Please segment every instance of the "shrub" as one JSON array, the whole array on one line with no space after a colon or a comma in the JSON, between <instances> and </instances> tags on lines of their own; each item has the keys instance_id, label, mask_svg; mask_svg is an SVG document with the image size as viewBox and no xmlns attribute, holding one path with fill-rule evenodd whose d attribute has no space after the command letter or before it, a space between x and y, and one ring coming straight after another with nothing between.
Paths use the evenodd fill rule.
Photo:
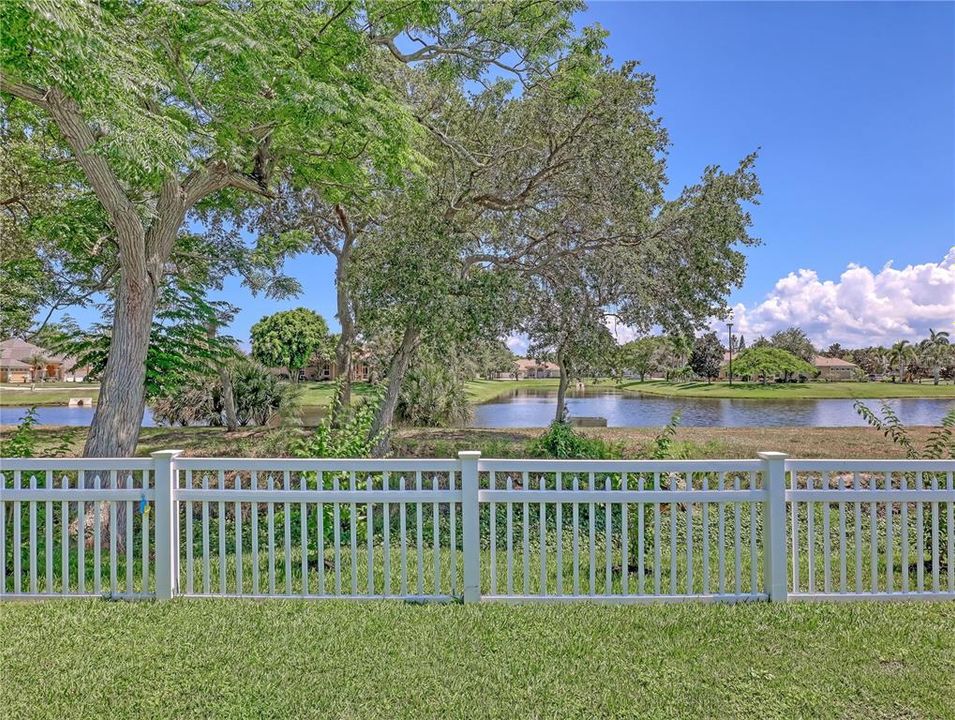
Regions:
<instances>
[{"instance_id":1,"label":"shrub","mask_svg":"<svg viewBox=\"0 0 955 720\"><path fill-rule=\"evenodd\" d=\"M554 420L543 434L528 443L527 450L528 454L533 457L564 459L618 459L623 457L623 449L622 445L587 436L574 430L568 422Z\"/></svg>"},{"instance_id":2,"label":"shrub","mask_svg":"<svg viewBox=\"0 0 955 720\"><path fill-rule=\"evenodd\" d=\"M3 443L1 455L10 458L51 457L61 457L70 453L78 428L70 429L58 435L52 444L42 445L35 429L37 422L37 411L35 406L27 409L25 414L8 440Z\"/></svg>"},{"instance_id":3,"label":"shrub","mask_svg":"<svg viewBox=\"0 0 955 720\"><path fill-rule=\"evenodd\" d=\"M293 415L301 391L298 387L283 382L259 363L245 357L239 357L229 362L228 371L231 376L237 418L241 426L266 425L277 417L288 417ZM221 382L218 377L205 374L193 374L176 392L157 399L151 405L154 417L158 422L170 425L200 425L221 426L225 424Z\"/></svg>"},{"instance_id":4,"label":"shrub","mask_svg":"<svg viewBox=\"0 0 955 720\"><path fill-rule=\"evenodd\" d=\"M370 436L377 409L383 397L382 388L375 388L370 395L365 397L355 405L350 414L341 412L341 408L337 407L323 419L312 435L292 443L290 450L292 455L298 457L343 458L360 458L369 457L379 438ZM332 420L337 417L345 417L345 422L336 426ZM337 388L334 397L338 398Z\"/></svg>"}]
</instances>

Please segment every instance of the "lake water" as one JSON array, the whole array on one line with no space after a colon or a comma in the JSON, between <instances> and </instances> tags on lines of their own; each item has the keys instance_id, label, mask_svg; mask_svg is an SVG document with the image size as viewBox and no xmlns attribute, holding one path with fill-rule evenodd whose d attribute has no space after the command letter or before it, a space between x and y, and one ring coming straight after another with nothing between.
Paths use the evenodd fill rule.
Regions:
<instances>
[{"instance_id":1,"label":"lake water","mask_svg":"<svg viewBox=\"0 0 955 720\"><path fill-rule=\"evenodd\" d=\"M860 426L865 424L852 407L851 399L805 399L765 400L679 398L619 392L610 388L606 389L568 392L568 405L571 416L597 416L607 418L609 427L657 427L665 425L676 410L681 412L681 426L767 427L786 426L827 427ZM543 389L519 389L476 407L470 425L474 427L544 427L552 421L556 407L556 391ZM936 425L955 404L953 399L911 399L890 399L889 403L905 425ZM36 408L39 424L88 426L92 419L94 408L53 406ZM26 407L0 407L0 424L17 424L26 412ZM317 424L322 412L307 412L302 419L309 425ZM153 428L156 424L148 407L143 418L143 426ZM879 400L866 400L870 408L879 409Z\"/></svg>"},{"instance_id":2,"label":"lake water","mask_svg":"<svg viewBox=\"0 0 955 720\"><path fill-rule=\"evenodd\" d=\"M47 425L86 426L90 425L94 412L94 407L41 406L36 409L38 423ZM26 414L28 407L20 407L0 406L0 425L18 424ZM152 427L156 425L150 410L146 408L144 415L142 426L147 427Z\"/></svg>"},{"instance_id":3,"label":"lake water","mask_svg":"<svg viewBox=\"0 0 955 720\"><path fill-rule=\"evenodd\" d=\"M853 399L817 399L756 400L673 397L590 389L569 392L567 403L571 416L597 416L606 418L610 427L657 427L665 425L676 410L681 413L680 426L768 427L785 426L829 427L866 425L853 408ZM476 407L470 426L476 427L544 427L553 420L556 409L556 391L543 389L519 389ZM955 403L952 399L907 399L888 400L889 404L906 425L937 425ZM880 400L866 400L868 406L876 411L880 406Z\"/></svg>"}]
</instances>

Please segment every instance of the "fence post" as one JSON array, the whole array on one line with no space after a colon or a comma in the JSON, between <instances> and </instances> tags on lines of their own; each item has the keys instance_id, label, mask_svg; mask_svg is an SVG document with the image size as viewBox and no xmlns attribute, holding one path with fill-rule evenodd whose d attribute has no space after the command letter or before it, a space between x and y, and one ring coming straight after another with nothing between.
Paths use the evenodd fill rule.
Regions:
<instances>
[{"instance_id":1,"label":"fence post","mask_svg":"<svg viewBox=\"0 0 955 720\"><path fill-rule=\"evenodd\" d=\"M774 452L758 452L763 464L763 481L767 496L765 505L763 542L764 586L771 602L786 602L788 598L787 533L786 529L785 468L786 453Z\"/></svg>"},{"instance_id":2,"label":"fence post","mask_svg":"<svg viewBox=\"0 0 955 720\"><path fill-rule=\"evenodd\" d=\"M165 450L151 453L154 462L155 556L156 600L163 601L171 599L178 591L178 579L176 570L178 555L178 515L175 497L176 481L175 458L181 454L182 450Z\"/></svg>"},{"instance_id":3,"label":"fence post","mask_svg":"<svg viewBox=\"0 0 955 720\"><path fill-rule=\"evenodd\" d=\"M464 581L463 598L464 603L475 603L480 601L480 521L478 463L481 455L480 451L461 451L457 454L459 459L462 496L462 538Z\"/></svg>"}]
</instances>

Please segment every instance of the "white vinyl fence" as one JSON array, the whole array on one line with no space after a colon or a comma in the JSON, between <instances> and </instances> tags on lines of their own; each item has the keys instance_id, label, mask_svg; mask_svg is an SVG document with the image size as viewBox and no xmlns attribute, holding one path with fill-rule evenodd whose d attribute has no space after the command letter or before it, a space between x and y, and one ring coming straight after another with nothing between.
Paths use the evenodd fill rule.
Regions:
<instances>
[{"instance_id":1,"label":"white vinyl fence","mask_svg":"<svg viewBox=\"0 0 955 720\"><path fill-rule=\"evenodd\" d=\"M456 460L400 459L374 460L185 458L177 451L160 451L145 459L1 459L0 470L0 596L5 599L80 596L169 599L174 596L340 598L480 602L712 602L871 599L955 599L955 461L792 460L780 453L760 453L758 459L679 461L571 461L482 459L479 452L461 452Z\"/></svg>"}]
</instances>

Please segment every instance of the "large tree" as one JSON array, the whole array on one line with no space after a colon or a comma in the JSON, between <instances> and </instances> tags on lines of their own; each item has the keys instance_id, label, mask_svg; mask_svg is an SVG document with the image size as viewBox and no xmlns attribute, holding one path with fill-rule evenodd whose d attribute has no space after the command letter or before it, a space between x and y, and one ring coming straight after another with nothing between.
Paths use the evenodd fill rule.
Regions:
<instances>
[{"instance_id":1,"label":"large tree","mask_svg":"<svg viewBox=\"0 0 955 720\"><path fill-rule=\"evenodd\" d=\"M734 371L738 376L757 378L765 385L772 378L781 376L787 378L793 375L803 374L810 377L815 369L808 363L790 352L778 348L766 346L755 346L744 351L734 359Z\"/></svg>"},{"instance_id":2,"label":"large tree","mask_svg":"<svg viewBox=\"0 0 955 720\"><path fill-rule=\"evenodd\" d=\"M659 344L658 338L651 336L646 336L629 341L620 347L620 361L624 370L629 370L637 373L641 382L645 381L646 376L657 368L656 361Z\"/></svg>"},{"instance_id":3,"label":"large tree","mask_svg":"<svg viewBox=\"0 0 955 720\"><path fill-rule=\"evenodd\" d=\"M327 323L318 313L306 308L298 308L292 310L278 312L263 318L251 327L252 356L267 367L285 367L292 381L297 383L301 371L317 355L326 353L330 345L330 340Z\"/></svg>"},{"instance_id":4,"label":"large tree","mask_svg":"<svg viewBox=\"0 0 955 720\"><path fill-rule=\"evenodd\" d=\"M87 456L130 455L135 447L144 406L143 381L152 318L176 239L189 213L210 199L230 200L236 192L271 196L274 177L288 173L315 183L352 184L372 168L393 177L413 162L408 145L414 119L377 78L376 68L385 60L430 62L445 72L467 72L497 61L515 47L529 48L542 57L555 50L570 30L569 13L579 6L574 2L491 5L480 3L309 3L302 0L276 0L266 3L227 3L174 0L164 3L64 3L53 9L32 0L14 0L0 5L0 24L5 28L0 53L0 91L44 112L102 207L116 252L112 341L97 408L85 448Z\"/></svg>"},{"instance_id":5,"label":"large tree","mask_svg":"<svg viewBox=\"0 0 955 720\"><path fill-rule=\"evenodd\" d=\"M706 378L708 382L719 375L721 366L723 362L724 350L722 345L715 332L709 332L695 339L689 359L689 366L698 376Z\"/></svg>"},{"instance_id":6,"label":"large tree","mask_svg":"<svg viewBox=\"0 0 955 720\"><path fill-rule=\"evenodd\" d=\"M811 362L816 352L815 347L805 332L800 327L792 326L773 334L769 341L772 346L790 353L798 357L807 362Z\"/></svg>"},{"instance_id":7,"label":"large tree","mask_svg":"<svg viewBox=\"0 0 955 720\"><path fill-rule=\"evenodd\" d=\"M929 328L929 337L924 341L925 345L925 353L926 359L932 370L933 378L933 384L938 385L940 378L940 372L947 358L951 357L952 349L949 338L949 332L945 331L938 331Z\"/></svg>"}]
</instances>

